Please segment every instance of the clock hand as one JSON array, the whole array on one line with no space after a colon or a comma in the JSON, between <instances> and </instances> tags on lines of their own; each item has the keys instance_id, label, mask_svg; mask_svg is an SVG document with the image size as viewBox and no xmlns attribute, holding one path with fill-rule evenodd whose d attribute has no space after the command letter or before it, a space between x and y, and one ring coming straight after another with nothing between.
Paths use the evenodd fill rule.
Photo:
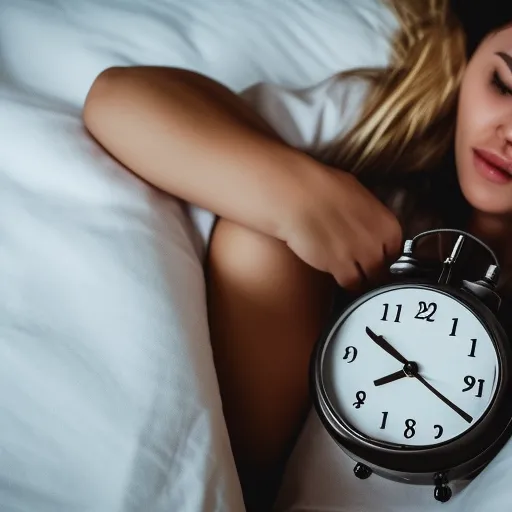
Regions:
<instances>
[{"instance_id":1,"label":"clock hand","mask_svg":"<svg viewBox=\"0 0 512 512\"><path fill-rule=\"evenodd\" d=\"M415 377L418 372L418 365L414 362L407 362L401 370L393 373L381 378L374 381L374 385L377 386L383 385L401 379L405 377L411 377L409 378Z\"/></svg>"},{"instance_id":2,"label":"clock hand","mask_svg":"<svg viewBox=\"0 0 512 512\"><path fill-rule=\"evenodd\" d=\"M400 362L405 365L409 364L409 361L393 347L391 346L389 342L380 335L375 334L369 327L366 327L366 332L371 339L379 346L389 354Z\"/></svg>"},{"instance_id":3,"label":"clock hand","mask_svg":"<svg viewBox=\"0 0 512 512\"><path fill-rule=\"evenodd\" d=\"M397 380L407 377L407 375L404 371L403 369L401 370L393 373L381 378L374 380L374 384L375 386L379 386L396 381Z\"/></svg>"},{"instance_id":4,"label":"clock hand","mask_svg":"<svg viewBox=\"0 0 512 512\"><path fill-rule=\"evenodd\" d=\"M453 410L459 414L463 419L469 423L473 421L472 417L457 406L447 398L443 395L430 384L417 372L414 376L425 386L440 399Z\"/></svg>"}]
</instances>

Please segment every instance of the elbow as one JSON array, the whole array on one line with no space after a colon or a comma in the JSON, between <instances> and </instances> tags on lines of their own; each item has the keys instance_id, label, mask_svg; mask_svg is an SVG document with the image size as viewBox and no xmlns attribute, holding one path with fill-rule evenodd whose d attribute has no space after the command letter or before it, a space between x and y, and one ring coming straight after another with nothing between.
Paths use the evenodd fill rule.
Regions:
<instances>
[{"instance_id":1,"label":"elbow","mask_svg":"<svg viewBox=\"0 0 512 512\"><path fill-rule=\"evenodd\" d=\"M94 135L96 127L101 126L101 120L105 118L105 113L111 100L119 90L119 84L122 84L123 78L128 68L116 67L112 67L104 70L96 77L86 97L82 112L82 117L85 127Z\"/></svg>"},{"instance_id":2,"label":"elbow","mask_svg":"<svg viewBox=\"0 0 512 512\"><path fill-rule=\"evenodd\" d=\"M130 66L126 67L117 66L104 69L95 79L88 93L84 103L82 114L83 121L87 129L94 135L117 116L120 106L142 101L159 89L165 90L167 94L183 87L189 88L195 86L201 81L207 79L193 72L177 68L150 66Z\"/></svg>"}]
</instances>

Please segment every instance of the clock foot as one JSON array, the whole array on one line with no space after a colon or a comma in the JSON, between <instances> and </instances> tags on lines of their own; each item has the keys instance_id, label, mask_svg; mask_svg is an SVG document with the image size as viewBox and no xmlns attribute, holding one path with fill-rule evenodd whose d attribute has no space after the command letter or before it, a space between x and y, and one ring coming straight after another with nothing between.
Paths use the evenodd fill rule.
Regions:
<instances>
[{"instance_id":1,"label":"clock foot","mask_svg":"<svg viewBox=\"0 0 512 512\"><path fill-rule=\"evenodd\" d=\"M442 503L446 502L450 499L452 495L452 491L448 485L448 480L445 474L443 473L435 475L434 480L435 485L434 494L434 498L438 501Z\"/></svg>"},{"instance_id":2,"label":"clock foot","mask_svg":"<svg viewBox=\"0 0 512 512\"><path fill-rule=\"evenodd\" d=\"M358 463L354 468L354 473L356 477L363 480L368 478L372 475L372 470L367 466L361 463Z\"/></svg>"}]
</instances>

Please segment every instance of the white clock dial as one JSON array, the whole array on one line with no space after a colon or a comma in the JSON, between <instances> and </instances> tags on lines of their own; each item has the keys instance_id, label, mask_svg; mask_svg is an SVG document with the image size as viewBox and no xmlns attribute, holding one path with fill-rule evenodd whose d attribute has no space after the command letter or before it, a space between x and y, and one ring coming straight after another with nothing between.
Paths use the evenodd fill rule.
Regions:
<instances>
[{"instance_id":1,"label":"white clock dial","mask_svg":"<svg viewBox=\"0 0 512 512\"><path fill-rule=\"evenodd\" d=\"M383 291L362 303L334 328L322 360L325 391L332 406L343 419L356 430L372 439L401 445L420 446L440 444L455 438L474 426L485 413L494 397L499 377L498 355L488 331L478 318L463 304L452 297L439 291L410 286ZM405 376L404 365L375 342L367 333L366 328L386 341L408 361L416 363L423 383L417 378ZM390 375L397 379L383 384L381 379ZM434 393L432 388L445 398L449 405Z\"/></svg>"}]
</instances>

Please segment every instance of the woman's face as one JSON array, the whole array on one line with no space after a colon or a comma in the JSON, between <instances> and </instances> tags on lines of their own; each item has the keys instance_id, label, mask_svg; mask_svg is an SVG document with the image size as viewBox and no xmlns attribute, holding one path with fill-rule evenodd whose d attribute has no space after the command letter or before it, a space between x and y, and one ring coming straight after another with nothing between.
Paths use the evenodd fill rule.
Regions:
<instances>
[{"instance_id":1,"label":"woman's face","mask_svg":"<svg viewBox=\"0 0 512 512\"><path fill-rule=\"evenodd\" d=\"M512 218L512 25L489 36L483 41L468 63L462 82L459 99L455 146L455 152L459 182L464 196L473 208L479 212L495 216Z\"/></svg>"}]
</instances>

